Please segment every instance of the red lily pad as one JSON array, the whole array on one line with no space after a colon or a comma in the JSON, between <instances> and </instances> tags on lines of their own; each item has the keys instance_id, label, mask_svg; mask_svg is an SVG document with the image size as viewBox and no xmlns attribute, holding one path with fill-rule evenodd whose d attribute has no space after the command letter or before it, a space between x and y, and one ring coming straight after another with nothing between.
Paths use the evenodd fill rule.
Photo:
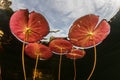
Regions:
<instances>
[{"instance_id":1,"label":"red lily pad","mask_svg":"<svg viewBox=\"0 0 120 80\"><path fill-rule=\"evenodd\" d=\"M72 44L67 40L60 38L62 39L55 39L50 42L49 46L52 51L57 54L65 54L71 51L72 47Z\"/></svg>"},{"instance_id":2,"label":"red lily pad","mask_svg":"<svg viewBox=\"0 0 120 80\"><path fill-rule=\"evenodd\" d=\"M35 42L40 40L44 38L42 37L45 37L49 32L49 26L47 21L43 15L39 13L32 11L30 14L27 9L23 10L19 10L14 13L11 17L10 22L10 27L11 31L14 35L15 37L24 42Z\"/></svg>"},{"instance_id":3,"label":"red lily pad","mask_svg":"<svg viewBox=\"0 0 120 80\"><path fill-rule=\"evenodd\" d=\"M110 26L106 20L103 20L99 23L98 24L99 18L99 17L95 15L91 14L89 15L87 15L80 18L75 21L71 27L69 31L69 35L68 35L70 40L72 44L76 46L85 48L92 47L95 45L99 44L100 43L107 37L110 32Z\"/></svg>"},{"instance_id":4,"label":"red lily pad","mask_svg":"<svg viewBox=\"0 0 120 80\"><path fill-rule=\"evenodd\" d=\"M35 59L38 55L39 57L39 58L44 60L45 59L50 59L48 58L52 57L52 52L49 47L46 46L42 44L34 43L29 43L29 44L25 46L25 53L30 57Z\"/></svg>"},{"instance_id":5,"label":"red lily pad","mask_svg":"<svg viewBox=\"0 0 120 80\"><path fill-rule=\"evenodd\" d=\"M86 53L84 50L74 49L72 49L71 52L70 52L67 54L66 55L67 58L74 59L80 59L84 57Z\"/></svg>"}]
</instances>

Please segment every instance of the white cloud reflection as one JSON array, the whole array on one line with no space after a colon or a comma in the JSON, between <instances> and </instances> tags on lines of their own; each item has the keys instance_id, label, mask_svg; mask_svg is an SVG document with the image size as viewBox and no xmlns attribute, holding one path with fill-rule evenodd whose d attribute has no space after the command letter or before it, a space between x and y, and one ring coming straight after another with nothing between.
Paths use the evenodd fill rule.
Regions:
<instances>
[{"instance_id":1,"label":"white cloud reflection","mask_svg":"<svg viewBox=\"0 0 120 80\"><path fill-rule=\"evenodd\" d=\"M35 11L40 13L44 15L48 21L50 26L50 29L53 30L59 30L61 31L57 33L53 33L49 35L58 36L63 36L63 37L67 36L68 32L69 29L71 24L78 18L84 15L92 13L100 16L100 18L105 19L108 21L116 14L119 9L120 5L120 0L12 0L12 6L11 6L14 11L18 10L19 9L26 9L26 8L30 10L31 11Z\"/></svg>"}]
</instances>

